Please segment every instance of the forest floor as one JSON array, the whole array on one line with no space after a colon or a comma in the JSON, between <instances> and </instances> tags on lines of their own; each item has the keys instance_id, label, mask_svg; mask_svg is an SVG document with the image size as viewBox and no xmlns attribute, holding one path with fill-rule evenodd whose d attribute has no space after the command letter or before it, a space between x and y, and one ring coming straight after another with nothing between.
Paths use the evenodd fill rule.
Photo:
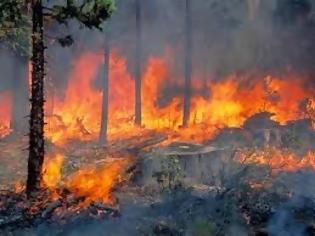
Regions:
<instances>
[{"instance_id":1,"label":"forest floor","mask_svg":"<svg viewBox=\"0 0 315 236\"><path fill-rule=\"evenodd\" d=\"M304 157L307 153L315 151L315 133L305 120L282 126L269 126L270 122L269 118L263 115L252 119L241 129L224 129L215 139L199 144L175 142L161 145L165 137L153 132L112 143L110 151L98 150L95 143L76 141L61 149L51 144L47 143L47 156L61 152L65 157L63 172L64 178L89 165L99 166L106 162L117 159L133 157L129 171L134 173L128 180L115 188L113 194L117 200L114 210L119 212L112 217L100 217L96 214L91 217L80 213L81 217L71 217L71 221L61 222L52 220L54 212L50 220L25 226L0 229L3 235L135 235L286 235L315 235L315 182L314 159ZM15 183L26 178L27 162L27 139L8 138L0 142L0 190L11 190ZM279 155L279 148L282 155L261 164L256 160L250 161L254 154L267 155ZM236 154L240 151L246 154L244 159L240 161ZM256 122L267 125L267 127L252 128ZM266 130L271 130L271 136L266 138ZM279 164L274 165L273 160L280 160ZM292 160L291 153L297 154Z\"/></svg>"}]
</instances>

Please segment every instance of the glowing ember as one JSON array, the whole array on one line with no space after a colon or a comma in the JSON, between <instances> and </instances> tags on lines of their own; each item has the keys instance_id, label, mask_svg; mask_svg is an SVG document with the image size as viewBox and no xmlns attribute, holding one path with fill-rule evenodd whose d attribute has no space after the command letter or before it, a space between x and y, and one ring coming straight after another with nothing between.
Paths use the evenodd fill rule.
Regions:
<instances>
[{"instance_id":1,"label":"glowing ember","mask_svg":"<svg viewBox=\"0 0 315 236\"><path fill-rule=\"evenodd\" d=\"M100 169L94 168L87 168L79 171L69 178L66 184L66 187L73 192L78 196L82 196L86 197L85 204L88 204L93 201L100 201L106 203L114 203L114 199L112 193L114 187L118 184L124 180L125 172L128 165L128 161L124 160L116 160L116 161L108 163Z\"/></svg>"},{"instance_id":2,"label":"glowing ember","mask_svg":"<svg viewBox=\"0 0 315 236\"><path fill-rule=\"evenodd\" d=\"M0 113L0 138L5 136L9 134L10 132L10 124L11 118L12 100L12 96L10 92L3 92L5 93L0 93L0 108L1 106Z\"/></svg>"}]
</instances>

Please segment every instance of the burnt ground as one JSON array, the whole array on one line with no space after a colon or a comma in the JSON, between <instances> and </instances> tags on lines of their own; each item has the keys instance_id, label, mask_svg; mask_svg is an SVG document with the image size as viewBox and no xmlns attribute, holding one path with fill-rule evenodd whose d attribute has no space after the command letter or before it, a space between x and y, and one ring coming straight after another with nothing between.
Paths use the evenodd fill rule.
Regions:
<instances>
[{"instance_id":1,"label":"burnt ground","mask_svg":"<svg viewBox=\"0 0 315 236\"><path fill-rule=\"evenodd\" d=\"M273 171L272 166L241 162L235 158L240 150L250 151L279 149L294 153L302 158L309 151L314 150L315 133L307 120L293 122L283 126L272 121L268 113L261 113L249 119L242 128L224 128L214 140L205 141L203 144L183 143L178 142L167 145L156 145L148 147L142 143L154 144L151 140L164 141L162 135L151 132L142 135L143 142L137 137L113 144L111 152L97 149L95 144L90 142L71 142L66 149L61 150L51 144L47 144L47 152L64 153L66 158L62 173L67 176L88 164L100 165L105 161L122 156L120 151L124 150L135 157L132 167L129 171L133 173L130 179L113 190L117 200L114 206L103 205L96 202L85 209L60 217L60 209L68 213L72 206L67 201L69 192L64 194L61 205L49 202L43 204L37 217L29 217L27 222L19 223L14 219L15 213L11 215L12 223L3 226L4 215L19 205L21 195L13 196L9 205L6 199L7 190L12 190L12 184L26 177L27 154L24 150L28 141L14 136L0 141L0 164L1 201L5 203L1 205L0 216L0 235L293 235L315 235L315 172L310 166L292 171L282 170Z\"/></svg>"}]
</instances>

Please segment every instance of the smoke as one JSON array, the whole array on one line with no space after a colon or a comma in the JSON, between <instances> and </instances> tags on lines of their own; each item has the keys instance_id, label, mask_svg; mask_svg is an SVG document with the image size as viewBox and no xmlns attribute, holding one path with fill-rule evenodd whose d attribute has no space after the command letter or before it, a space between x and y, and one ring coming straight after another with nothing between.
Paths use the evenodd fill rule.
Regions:
<instances>
[{"instance_id":1,"label":"smoke","mask_svg":"<svg viewBox=\"0 0 315 236\"><path fill-rule=\"evenodd\" d=\"M283 173L278 176L274 181L274 188L279 190L281 187L285 186L285 189L290 192L291 196L288 202L284 202L275 212L271 218L268 223L267 229L269 234L278 236L287 235L293 235L302 236L307 235L307 225L305 225L309 217L313 217L313 213L314 205L313 201L315 193L315 184L311 181L313 177L314 179L315 172L311 170L300 170L294 173ZM302 211L301 215L298 214Z\"/></svg>"},{"instance_id":2,"label":"smoke","mask_svg":"<svg viewBox=\"0 0 315 236\"><path fill-rule=\"evenodd\" d=\"M9 51L4 48L3 47L0 53L0 69L2 73L2 75L0 78L0 92L3 91L8 90L12 87L10 77L11 79L14 75L14 71L15 57Z\"/></svg>"},{"instance_id":3,"label":"smoke","mask_svg":"<svg viewBox=\"0 0 315 236\"><path fill-rule=\"evenodd\" d=\"M193 78L208 80L223 80L228 74L254 72L261 75L295 73L301 73L310 75L306 83L314 83L312 78L315 70L313 62L315 58L314 22L313 15L314 7L309 12L300 10L304 0L296 1L276 1L272 0L260 1L250 0L246 1L214 0L209 1L193 0L192 4L193 72ZM185 2L178 0L165 0L157 1L151 0L142 2L142 64L144 69L150 57L163 57L170 69L165 88L161 92L161 97L171 97L183 92L185 45ZM129 72L134 75L136 37L135 32L135 9L132 1L117 1L117 11L109 24L113 47L118 49L121 54L127 58ZM176 80L180 86L168 86L170 80ZM256 2L253 9L251 2ZM315 1L309 1L315 5ZM246 79L253 80L254 77Z\"/></svg>"},{"instance_id":4,"label":"smoke","mask_svg":"<svg viewBox=\"0 0 315 236\"><path fill-rule=\"evenodd\" d=\"M274 217L272 218L268 227L268 233L269 231L270 235L285 236L304 236L305 234L305 230L303 225L301 225L293 219L293 218L287 210L281 210L277 213L276 213Z\"/></svg>"},{"instance_id":5,"label":"smoke","mask_svg":"<svg viewBox=\"0 0 315 236\"><path fill-rule=\"evenodd\" d=\"M309 68L314 54L309 48L314 46L311 35L314 30L311 24L311 12L300 12L298 7L295 11L301 17L292 16L293 20L285 18L290 10L290 1L279 6L273 1L259 1L254 14L250 8L251 0L247 1L202 1L198 0L192 2L193 70L195 74L204 73L206 78L214 74L219 76L237 71L244 71L261 70L267 72L276 70L285 71L288 67L309 71L314 68ZM143 32L142 46L143 50L143 64L145 65L149 57L163 55L166 47L170 47L174 56L169 61L172 66L173 74L183 76L183 58L185 54L184 44L185 40L185 3L181 1L171 1L167 0L151 1L142 2L142 12L143 20L142 24ZM133 69L133 63L135 38L135 23L134 6L130 2L123 4L118 1L118 9L110 24L114 43L127 56L131 72Z\"/></svg>"}]
</instances>

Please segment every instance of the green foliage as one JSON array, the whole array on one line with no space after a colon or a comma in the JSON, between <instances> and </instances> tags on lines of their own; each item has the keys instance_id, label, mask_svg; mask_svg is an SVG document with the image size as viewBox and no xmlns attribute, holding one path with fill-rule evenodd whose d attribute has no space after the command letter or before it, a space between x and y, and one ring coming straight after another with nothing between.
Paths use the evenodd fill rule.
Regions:
<instances>
[{"instance_id":1,"label":"green foliage","mask_svg":"<svg viewBox=\"0 0 315 236\"><path fill-rule=\"evenodd\" d=\"M31 17L31 5L24 0L0 0L0 41L22 56L29 56L30 54ZM115 4L114 0L86 0L79 4L78 1L71 0L67 0L65 5L53 4L51 8L43 7L46 22L54 20L60 23L67 24L67 21L71 19L76 19L85 26L89 28L96 28L101 30L101 26L104 21L109 18L115 9ZM57 38L57 42L59 42L61 46L69 46L74 42L70 34L61 38Z\"/></svg>"},{"instance_id":2,"label":"green foliage","mask_svg":"<svg viewBox=\"0 0 315 236\"><path fill-rule=\"evenodd\" d=\"M0 18L2 26L13 27L15 27L18 22L22 19L22 13L24 9L24 1L22 0L2 0L0 3Z\"/></svg>"},{"instance_id":3,"label":"green foliage","mask_svg":"<svg viewBox=\"0 0 315 236\"><path fill-rule=\"evenodd\" d=\"M25 1L21 0L2 0L0 3L0 41L16 52L23 56L28 56L30 53L30 29L31 23L30 19L28 15L27 5L25 5Z\"/></svg>"},{"instance_id":4,"label":"green foliage","mask_svg":"<svg viewBox=\"0 0 315 236\"><path fill-rule=\"evenodd\" d=\"M96 28L101 29L101 24L108 18L109 18L115 9L115 2L112 0L85 0L82 4L78 5L72 0L68 0L65 6L58 5L54 5L49 11L50 16L54 19L61 23L67 24L68 19L76 19L85 26L89 28Z\"/></svg>"}]
</instances>

